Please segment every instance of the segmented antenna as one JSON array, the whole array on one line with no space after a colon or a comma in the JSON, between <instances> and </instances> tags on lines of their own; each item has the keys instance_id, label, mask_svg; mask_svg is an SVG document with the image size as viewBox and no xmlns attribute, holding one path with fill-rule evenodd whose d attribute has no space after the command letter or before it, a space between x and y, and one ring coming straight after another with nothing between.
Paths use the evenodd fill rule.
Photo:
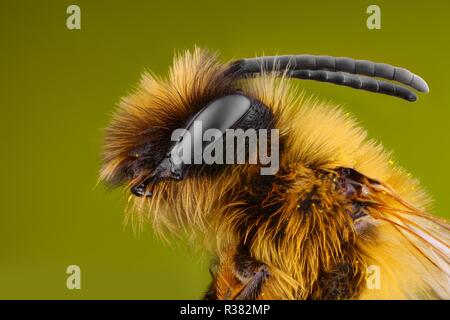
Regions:
<instances>
[{"instance_id":1,"label":"segmented antenna","mask_svg":"<svg viewBox=\"0 0 450 320\"><path fill-rule=\"evenodd\" d=\"M269 56L239 60L232 63L230 69L238 77L256 76L264 71L274 71L295 78L328 82L357 89L395 96L406 100L412 102L417 100L417 95L412 91L402 86L386 81L375 79L373 78L379 78L394 81L412 88L420 92L429 93L429 88L426 82L419 76L406 69L382 63L377 63L366 60L357 60L349 58L341 57L306 55L286 55L284 56Z\"/></svg>"}]
</instances>

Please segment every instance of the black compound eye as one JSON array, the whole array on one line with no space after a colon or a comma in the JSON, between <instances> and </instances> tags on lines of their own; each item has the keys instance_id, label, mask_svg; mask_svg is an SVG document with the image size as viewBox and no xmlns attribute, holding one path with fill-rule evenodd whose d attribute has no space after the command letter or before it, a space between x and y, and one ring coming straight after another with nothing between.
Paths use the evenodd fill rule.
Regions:
<instances>
[{"instance_id":1,"label":"black compound eye","mask_svg":"<svg viewBox=\"0 0 450 320\"><path fill-rule=\"evenodd\" d=\"M180 160L180 150L191 150L190 154L191 158L189 164L196 163L196 157L198 156L198 150L202 154L206 150L212 147L215 143L223 143L219 140L206 142L202 140L203 134L198 134L199 123L201 126L201 132L205 132L210 129L214 129L219 131L223 137L228 129L240 129L244 130L251 129L270 129L273 124L273 116L271 112L265 105L260 102L241 94L232 94L216 99L207 105L202 109L189 121L184 129L184 134L178 137L177 141L173 143L167 155L168 162L163 160L160 164L164 164L161 169L167 169L169 161L173 179L179 180L183 178L183 168L187 164ZM200 151L195 148L195 145L201 145ZM189 135L190 138L186 139L184 135Z\"/></svg>"},{"instance_id":2,"label":"black compound eye","mask_svg":"<svg viewBox=\"0 0 450 320\"><path fill-rule=\"evenodd\" d=\"M235 127L246 115L252 107L252 102L247 96L235 94L236 95L230 95L219 98L210 103L197 113L189 122L184 129L185 133L179 137L178 141L171 146L171 152L174 150L183 150L190 149L192 157L194 157L194 145L202 145L202 150L208 147L208 145L202 141L203 134L195 134L196 125L201 124L201 129L203 132L209 129L215 129L219 130L223 133L228 129ZM185 139L186 134L194 139Z\"/></svg>"}]
</instances>

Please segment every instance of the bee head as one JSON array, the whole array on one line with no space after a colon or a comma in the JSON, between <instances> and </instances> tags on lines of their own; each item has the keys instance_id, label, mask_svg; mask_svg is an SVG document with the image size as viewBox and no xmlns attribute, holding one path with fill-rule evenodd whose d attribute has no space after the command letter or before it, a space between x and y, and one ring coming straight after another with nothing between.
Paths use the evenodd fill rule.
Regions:
<instances>
[{"instance_id":1,"label":"bee head","mask_svg":"<svg viewBox=\"0 0 450 320\"><path fill-rule=\"evenodd\" d=\"M256 150L238 149L241 141L248 147L249 142L244 140L249 138L246 134L249 129L258 134L259 129L270 130L273 126L273 115L269 108L260 101L242 91L236 76L230 69L230 65L220 63L215 56L197 48L192 54L188 53L176 59L167 79L158 78L150 74L144 74L138 89L135 93L123 99L105 132L101 179L113 187L123 185L135 197L142 198L154 196L158 189L168 197L168 189L180 189L187 181L198 180L203 178L216 180L225 175L243 155L245 165ZM228 143L237 144L236 149L226 152ZM237 136L226 137L232 131L237 132Z\"/></svg>"}]
</instances>

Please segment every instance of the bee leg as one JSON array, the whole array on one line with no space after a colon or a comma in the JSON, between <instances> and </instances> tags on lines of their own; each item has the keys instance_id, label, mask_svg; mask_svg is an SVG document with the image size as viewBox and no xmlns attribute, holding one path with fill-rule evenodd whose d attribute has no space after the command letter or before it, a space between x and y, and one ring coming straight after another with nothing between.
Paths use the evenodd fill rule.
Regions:
<instances>
[{"instance_id":1,"label":"bee leg","mask_svg":"<svg viewBox=\"0 0 450 320\"><path fill-rule=\"evenodd\" d=\"M244 285L242 289L239 293L234 299L241 300L252 300L257 299L261 295L263 287L270 275L270 272L268 266L260 262L253 259L247 255L243 254L237 254L234 259L235 268L236 276Z\"/></svg>"},{"instance_id":2,"label":"bee leg","mask_svg":"<svg viewBox=\"0 0 450 320\"><path fill-rule=\"evenodd\" d=\"M343 262L337 264L332 272L322 273L319 278L319 284L322 293L320 299L330 300L334 300L347 299L351 298L352 290L351 291L352 283L352 278L353 274L350 265L347 263Z\"/></svg>"},{"instance_id":3,"label":"bee leg","mask_svg":"<svg viewBox=\"0 0 450 320\"><path fill-rule=\"evenodd\" d=\"M217 292L215 282L214 280L209 286L206 292L203 297L203 300L217 300Z\"/></svg>"},{"instance_id":4,"label":"bee leg","mask_svg":"<svg viewBox=\"0 0 450 320\"><path fill-rule=\"evenodd\" d=\"M216 283L217 278L214 271L213 270L213 265L216 266L215 263L209 266L209 272L212 278L213 279L205 293L203 297L203 300L218 300L217 283Z\"/></svg>"},{"instance_id":5,"label":"bee leg","mask_svg":"<svg viewBox=\"0 0 450 320\"><path fill-rule=\"evenodd\" d=\"M216 272L210 270L213 280L203 298L206 300L252 300L260 298L262 294L263 287L270 274L268 266L251 258L247 253L231 253L225 256L218 266ZM247 252L239 250L237 252Z\"/></svg>"}]
</instances>

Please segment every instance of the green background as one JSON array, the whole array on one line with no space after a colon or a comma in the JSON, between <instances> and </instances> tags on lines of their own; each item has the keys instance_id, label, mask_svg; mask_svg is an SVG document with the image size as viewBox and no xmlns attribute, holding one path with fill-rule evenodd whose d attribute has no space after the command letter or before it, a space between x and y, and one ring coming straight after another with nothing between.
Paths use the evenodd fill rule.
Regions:
<instances>
[{"instance_id":1,"label":"green background","mask_svg":"<svg viewBox=\"0 0 450 320\"><path fill-rule=\"evenodd\" d=\"M108 122L109 115L121 97L131 91L145 67L163 75L170 65L175 51L190 48L195 44L219 50L225 60L262 54L288 54L301 53L324 54L374 60L404 66L423 76L430 84L431 92L412 105L397 99L315 82L297 82L311 92L341 104L356 115L372 137L382 141L387 148L395 151L396 160L418 177L435 198L435 213L450 216L450 200L448 192L450 153L448 148L450 105L450 45L448 40L450 3L442 1L375 1L382 8L382 30L372 32L366 28L366 8L373 2L363 1L189 1L20 1L2 1L0 5L1 44L0 51L1 162L0 241L0 298L56 298L60 299L103 298L143 299L148 298L199 298L209 282L208 260L179 242L169 246L156 239L150 229L136 237L130 227L123 228L124 197L120 191L109 192L101 185L96 187L102 130ZM82 30L69 31L66 27L66 7L73 2L81 7ZM66 287L66 267L71 264L80 265L82 273L82 289L69 291Z\"/></svg>"}]
</instances>

